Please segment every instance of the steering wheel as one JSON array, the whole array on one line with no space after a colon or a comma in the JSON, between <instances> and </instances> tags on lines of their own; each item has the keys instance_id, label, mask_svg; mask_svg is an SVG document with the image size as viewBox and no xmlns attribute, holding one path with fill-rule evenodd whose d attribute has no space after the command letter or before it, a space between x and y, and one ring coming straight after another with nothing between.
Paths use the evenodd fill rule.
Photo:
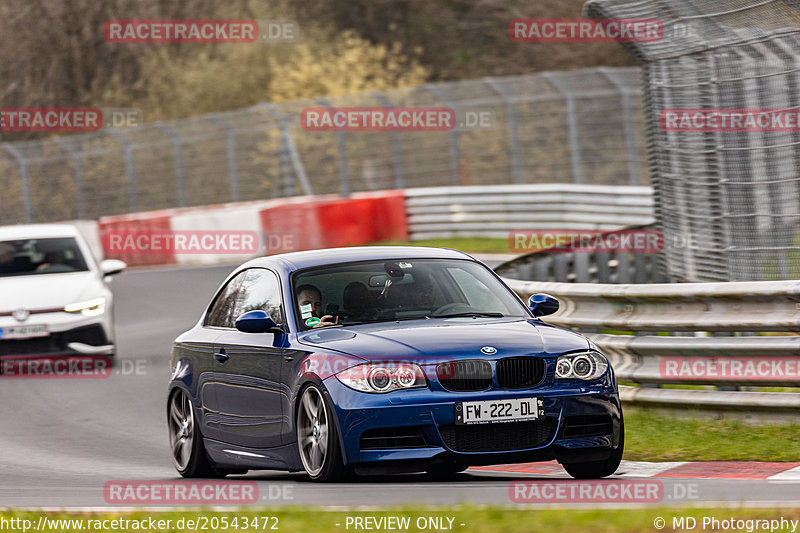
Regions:
<instances>
[{"instance_id":1,"label":"steering wheel","mask_svg":"<svg viewBox=\"0 0 800 533\"><path fill-rule=\"evenodd\" d=\"M441 306L432 312L433 315L445 314L449 314L457 310L459 310L454 312L467 312L473 310L473 308L467 304L459 302L452 302Z\"/></svg>"}]
</instances>

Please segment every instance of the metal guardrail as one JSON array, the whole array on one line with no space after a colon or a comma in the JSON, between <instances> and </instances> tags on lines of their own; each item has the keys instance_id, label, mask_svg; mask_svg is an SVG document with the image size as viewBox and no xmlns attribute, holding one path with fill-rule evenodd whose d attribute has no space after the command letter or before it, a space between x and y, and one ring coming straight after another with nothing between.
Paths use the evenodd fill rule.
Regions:
<instances>
[{"instance_id":1,"label":"metal guardrail","mask_svg":"<svg viewBox=\"0 0 800 533\"><path fill-rule=\"evenodd\" d=\"M656 388L664 384L713 385L724 389L752 386L800 387L800 328L800 281L623 285L541 282L506 279L512 289L525 299L535 293L547 293L559 298L561 306L558 312L545 318L548 323L575 329L589 337L610 359L620 382L642 383L642 387L621 386L619 394L624 402L643 406L732 412L762 418L778 418L795 417L800 411L800 393L751 391L670 389ZM757 333L796 332L787 336L761 336ZM632 334L608 334L608 331L626 331ZM709 336L708 331L730 336ZM717 368L719 373L709 372L708 368Z\"/></svg>"},{"instance_id":2,"label":"metal guardrail","mask_svg":"<svg viewBox=\"0 0 800 533\"><path fill-rule=\"evenodd\" d=\"M652 188L644 186L617 186L555 183L551 184L502 185L416 188L405 190L409 230L412 240L472 236L496 238L508 238L511 231L533 229L618 229L623 227L652 224L654 220Z\"/></svg>"}]
</instances>

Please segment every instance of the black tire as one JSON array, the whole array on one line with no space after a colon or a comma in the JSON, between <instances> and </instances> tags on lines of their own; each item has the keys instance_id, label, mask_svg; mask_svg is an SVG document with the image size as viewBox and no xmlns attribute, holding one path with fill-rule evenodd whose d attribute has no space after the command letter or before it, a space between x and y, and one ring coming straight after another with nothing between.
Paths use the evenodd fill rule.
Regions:
<instances>
[{"instance_id":1,"label":"black tire","mask_svg":"<svg viewBox=\"0 0 800 533\"><path fill-rule=\"evenodd\" d=\"M334 412L320 388L312 383L299 394L295 419L299 455L305 471L312 481L319 482L328 482L345 481L351 477L351 471L345 467L343 461L341 444L339 440L334 418ZM322 430L324 426L324 445L322 445ZM304 404L308 400L310 405Z\"/></svg>"},{"instance_id":2,"label":"black tire","mask_svg":"<svg viewBox=\"0 0 800 533\"><path fill-rule=\"evenodd\" d=\"M216 470L209 461L204 446L202 436L199 429L199 423L191 401L187 394L181 389L176 389L168 402L167 414L170 442L170 450L175 468L184 478L218 478L223 477L228 473L223 470ZM190 418L186 415L191 415L191 424L186 423ZM178 430L179 426L184 428L181 434ZM172 412L174 406L178 410L174 413Z\"/></svg>"},{"instance_id":3,"label":"black tire","mask_svg":"<svg viewBox=\"0 0 800 533\"><path fill-rule=\"evenodd\" d=\"M579 479L597 479L606 477L615 473L619 466L621 461L624 449L624 423L621 419L620 424L620 438L618 447L612 450L611 454L606 460L571 463L567 463L562 465L567 472L574 478Z\"/></svg>"}]
</instances>

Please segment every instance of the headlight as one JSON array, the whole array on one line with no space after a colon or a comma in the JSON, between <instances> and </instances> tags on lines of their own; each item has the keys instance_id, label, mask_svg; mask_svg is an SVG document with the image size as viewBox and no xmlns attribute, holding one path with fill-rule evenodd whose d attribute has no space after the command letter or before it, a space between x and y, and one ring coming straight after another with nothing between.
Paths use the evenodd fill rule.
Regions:
<instances>
[{"instance_id":1,"label":"headlight","mask_svg":"<svg viewBox=\"0 0 800 533\"><path fill-rule=\"evenodd\" d=\"M562 355L558 357L556 364L556 370L555 375L557 379L570 379L593 380L602 377L606 372L609 366L606 358L600 353L596 351L588 351Z\"/></svg>"},{"instance_id":2,"label":"headlight","mask_svg":"<svg viewBox=\"0 0 800 533\"><path fill-rule=\"evenodd\" d=\"M87 301L70 304L64 307L64 311L71 313L81 313L85 316L99 316L105 312L106 297L99 297Z\"/></svg>"},{"instance_id":3,"label":"headlight","mask_svg":"<svg viewBox=\"0 0 800 533\"><path fill-rule=\"evenodd\" d=\"M418 365L410 363L369 363L352 367L336 374L337 379L348 387L362 392L377 393L383 393L400 390L423 387L428 386L423 371Z\"/></svg>"}]
</instances>

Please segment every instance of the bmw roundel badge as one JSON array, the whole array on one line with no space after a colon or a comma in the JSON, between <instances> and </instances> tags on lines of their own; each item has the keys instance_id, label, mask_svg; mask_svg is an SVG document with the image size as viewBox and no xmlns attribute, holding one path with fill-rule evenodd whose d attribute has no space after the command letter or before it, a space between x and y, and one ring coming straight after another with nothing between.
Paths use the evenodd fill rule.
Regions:
<instances>
[{"instance_id":1,"label":"bmw roundel badge","mask_svg":"<svg viewBox=\"0 0 800 533\"><path fill-rule=\"evenodd\" d=\"M481 348L481 352L487 355L493 355L497 353L497 349L495 347L489 346L485 346Z\"/></svg>"}]
</instances>

